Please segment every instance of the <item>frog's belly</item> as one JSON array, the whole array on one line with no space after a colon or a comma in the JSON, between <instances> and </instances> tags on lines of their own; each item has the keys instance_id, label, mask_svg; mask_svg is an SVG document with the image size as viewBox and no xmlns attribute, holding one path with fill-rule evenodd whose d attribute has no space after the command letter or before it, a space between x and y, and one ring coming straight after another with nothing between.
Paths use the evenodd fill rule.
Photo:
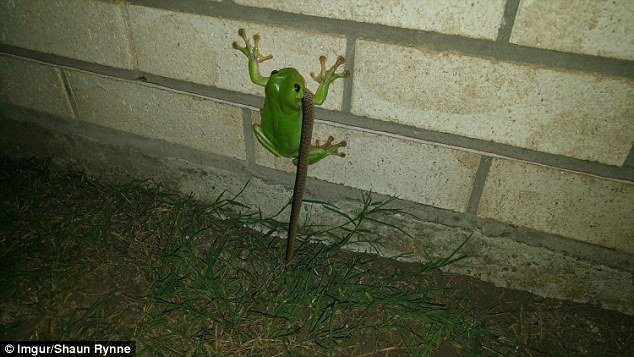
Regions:
<instances>
[{"instance_id":1,"label":"frog's belly","mask_svg":"<svg viewBox=\"0 0 634 357\"><path fill-rule=\"evenodd\" d=\"M301 120L298 126L296 121L291 122L285 122L283 126L280 122L269 123L263 122L262 124L264 133L279 153L286 157L291 157L295 156L299 148L301 133Z\"/></svg>"},{"instance_id":2,"label":"frog's belly","mask_svg":"<svg viewBox=\"0 0 634 357\"><path fill-rule=\"evenodd\" d=\"M265 99L265 103L261 115L262 120L261 125L263 133L278 153L286 157L291 157L295 156L299 148L301 134L302 116L301 111L283 111L278 102Z\"/></svg>"},{"instance_id":3,"label":"frog's belly","mask_svg":"<svg viewBox=\"0 0 634 357\"><path fill-rule=\"evenodd\" d=\"M286 157L292 157L296 155L299 148L300 139L300 135L296 135L285 132L278 132L268 137L271 142L275 147L279 153Z\"/></svg>"}]
</instances>

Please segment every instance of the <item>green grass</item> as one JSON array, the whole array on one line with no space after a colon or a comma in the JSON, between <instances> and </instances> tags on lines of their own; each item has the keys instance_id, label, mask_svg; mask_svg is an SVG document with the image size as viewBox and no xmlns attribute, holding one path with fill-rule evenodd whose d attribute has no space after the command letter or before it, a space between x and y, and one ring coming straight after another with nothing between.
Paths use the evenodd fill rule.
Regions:
<instances>
[{"instance_id":1,"label":"green grass","mask_svg":"<svg viewBox=\"0 0 634 357\"><path fill-rule=\"evenodd\" d=\"M1 301L0 338L7 339L74 340L135 340L141 355L378 355L425 355L438 350L479 354L502 354L526 351L526 345L487 326L487 313L453 297L442 281L439 268L459 258L459 254L426 264L401 264L372 255L347 253L340 248L359 241L380 246L380 238L367 228L367 223L383 224L401 234L400 229L381 221L383 213L396 211L388 202L376 202L366 195L357 215L351 217L328 203L317 203L342 216L343 223L332 228L316 224L305 226L292 269L284 269L284 240L274 235L286 226L254 209L239 204L239 197L220 196L214 203L203 203L147 180L122 184L102 184L71 168L61 172L51 169L49 160L35 158L18 162L0 160L0 242L1 254L0 279ZM316 237L329 237L330 246L313 242ZM248 226L264 227L262 234L244 227Z\"/></svg>"}]
</instances>

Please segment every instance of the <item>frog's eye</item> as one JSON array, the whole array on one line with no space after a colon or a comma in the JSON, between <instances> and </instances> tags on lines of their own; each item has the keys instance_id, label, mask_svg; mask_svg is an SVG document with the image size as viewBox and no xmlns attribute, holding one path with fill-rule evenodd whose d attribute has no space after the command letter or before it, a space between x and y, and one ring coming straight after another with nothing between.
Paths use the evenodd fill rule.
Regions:
<instances>
[{"instance_id":1,"label":"frog's eye","mask_svg":"<svg viewBox=\"0 0 634 357\"><path fill-rule=\"evenodd\" d=\"M295 83L294 86L294 90L297 92L299 92L301 88L299 84L297 83Z\"/></svg>"},{"instance_id":2,"label":"frog's eye","mask_svg":"<svg viewBox=\"0 0 634 357\"><path fill-rule=\"evenodd\" d=\"M279 72L277 71L279 70L273 70L271 73L271 75L273 75Z\"/></svg>"}]
</instances>

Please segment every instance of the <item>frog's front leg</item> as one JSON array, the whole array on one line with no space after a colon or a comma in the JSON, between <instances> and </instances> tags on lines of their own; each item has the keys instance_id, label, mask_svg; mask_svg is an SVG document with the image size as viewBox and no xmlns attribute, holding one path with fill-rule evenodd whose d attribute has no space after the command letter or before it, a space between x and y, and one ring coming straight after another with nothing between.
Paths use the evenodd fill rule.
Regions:
<instances>
[{"instance_id":1,"label":"frog's front leg","mask_svg":"<svg viewBox=\"0 0 634 357\"><path fill-rule=\"evenodd\" d=\"M308 159L309 165L313 164L328 156L333 155L344 157L345 153L338 152L338 149L347 145L346 141L340 141L339 143L333 144L335 137L329 136L327 140L324 144L320 144L320 140L316 140L315 145L310 148L308 155ZM297 157L293 159L293 164L297 165Z\"/></svg>"},{"instance_id":2,"label":"frog's front leg","mask_svg":"<svg viewBox=\"0 0 634 357\"><path fill-rule=\"evenodd\" d=\"M259 71L259 64L274 57L270 54L266 56L261 55L259 45L260 36L257 34L253 35L254 45L251 45L244 29L239 29L238 33L243 39L245 43L245 47L241 47L237 42L232 42L232 47L242 52L248 59L249 74L253 83L263 86L265 86L269 78L261 75Z\"/></svg>"},{"instance_id":3,"label":"frog's front leg","mask_svg":"<svg viewBox=\"0 0 634 357\"><path fill-rule=\"evenodd\" d=\"M321 105L325 100L327 96L328 92L329 86L332 82L338 78L347 78L350 74L348 70L345 70L340 73L335 72L339 66L345 63L345 60L343 56L338 56L336 62L326 71L326 57L322 55L319 59L321 67L319 76L316 76L312 71L310 74L313 79L319 83L319 86L315 94L314 101L314 105Z\"/></svg>"}]
</instances>

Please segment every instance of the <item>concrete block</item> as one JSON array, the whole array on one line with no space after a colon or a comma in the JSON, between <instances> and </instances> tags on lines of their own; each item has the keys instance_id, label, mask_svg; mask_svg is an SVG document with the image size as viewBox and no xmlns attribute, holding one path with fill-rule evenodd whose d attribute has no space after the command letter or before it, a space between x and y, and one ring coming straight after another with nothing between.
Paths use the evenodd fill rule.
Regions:
<instances>
[{"instance_id":1,"label":"concrete block","mask_svg":"<svg viewBox=\"0 0 634 357\"><path fill-rule=\"evenodd\" d=\"M574 239L630 253L634 252L634 183L606 179L512 160L494 159L486 181L477 213L481 216L564 236Z\"/></svg>"},{"instance_id":2,"label":"concrete block","mask_svg":"<svg viewBox=\"0 0 634 357\"><path fill-rule=\"evenodd\" d=\"M572 7L569 2L559 1L537 1L521 0L510 41L514 43L535 47L571 52L625 59L634 60L634 2L630 0L616 0L604 1L588 0L576 1Z\"/></svg>"},{"instance_id":3,"label":"concrete block","mask_svg":"<svg viewBox=\"0 0 634 357\"><path fill-rule=\"evenodd\" d=\"M634 139L634 122L631 114L634 109L634 81L585 73L556 70L430 50L424 47L412 48L360 40L357 44L355 59L355 72L352 103L352 112L356 114L428 129L482 139L534 150L614 165L622 165Z\"/></svg>"},{"instance_id":4,"label":"concrete block","mask_svg":"<svg viewBox=\"0 0 634 357\"><path fill-rule=\"evenodd\" d=\"M461 212L466 210L472 185L479 162L479 155L424 143L404 138L319 123L316 123L313 135L313 144L316 138L324 142L330 134L335 137L336 141L346 140L348 145L340 151L347 153L345 157L329 157L310 167L309 176L330 182L401 198L420 203ZM295 168L287 158L276 158L264 148L254 138L256 163L261 165L288 172L295 172ZM254 121L259 121L258 114Z\"/></svg>"},{"instance_id":5,"label":"concrete block","mask_svg":"<svg viewBox=\"0 0 634 357\"><path fill-rule=\"evenodd\" d=\"M170 91L151 86L114 79L76 71L69 71L68 75L73 94L76 100L80 119L92 123L145 137L159 139L212 153L241 159L245 159L244 139L241 109L204 98Z\"/></svg>"},{"instance_id":6,"label":"concrete block","mask_svg":"<svg viewBox=\"0 0 634 357\"><path fill-rule=\"evenodd\" d=\"M264 62L260 66L262 75L268 76L272 70L287 67L297 68L306 79L309 88L315 91L318 84L310 78L309 73L319 71L319 56L323 54L327 56L331 65L338 55L345 55L346 51L345 38L300 30L177 12L138 6L129 6L130 21L140 69L150 73L260 96L264 96L264 88L253 84L249 79L246 56L231 47L232 42L237 41L243 46L242 40L237 33L239 28L245 28L252 42L252 35L258 32L261 36L260 46L264 55L273 53L274 59ZM330 109L340 109L343 90L343 80L338 80L331 85L329 97L324 106Z\"/></svg>"},{"instance_id":7,"label":"concrete block","mask_svg":"<svg viewBox=\"0 0 634 357\"><path fill-rule=\"evenodd\" d=\"M495 39L503 16L505 1L501 0L477 0L473 1L449 0L403 0L391 2L384 2L368 0L336 1L317 0L308 2L299 2L291 0L274 1L254 0L235 0L236 3L249 6L268 8L307 15L348 20L429 31L476 38Z\"/></svg>"},{"instance_id":8,"label":"concrete block","mask_svg":"<svg viewBox=\"0 0 634 357\"><path fill-rule=\"evenodd\" d=\"M54 1L22 0L18 1L0 1L0 42L5 44L114 67L133 69L133 63L129 39L127 38L123 4L119 2L58 0Z\"/></svg>"},{"instance_id":9,"label":"concrete block","mask_svg":"<svg viewBox=\"0 0 634 357\"><path fill-rule=\"evenodd\" d=\"M24 107L38 111L49 113L64 118L73 118L73 112L63 82L60 68L49 66L36 62L20 59L16 57L0 55L0 102Z\"/></svg>"}]
</instances>

